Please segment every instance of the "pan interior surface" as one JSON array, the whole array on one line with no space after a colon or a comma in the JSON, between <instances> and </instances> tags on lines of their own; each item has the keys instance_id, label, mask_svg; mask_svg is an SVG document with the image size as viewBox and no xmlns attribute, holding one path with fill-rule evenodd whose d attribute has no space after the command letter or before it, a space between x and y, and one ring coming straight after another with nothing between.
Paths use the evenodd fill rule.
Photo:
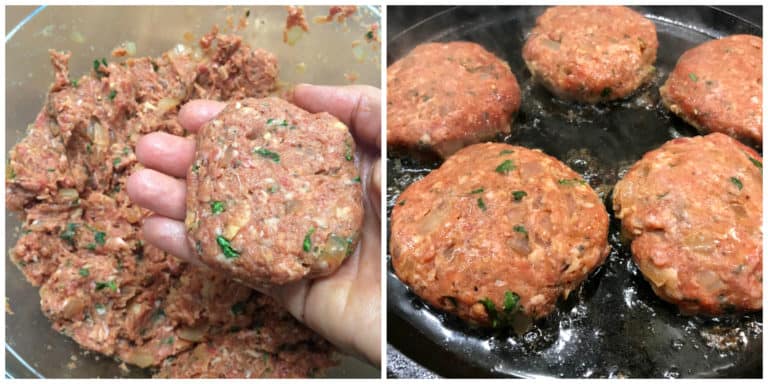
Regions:
<instances>
[{"instance_id":1,"label":"pan interior surface","mask_svg":"<svg viewBox=\"0 0 768 384\"><path fill-rule=\"evenodd\" d=\"M390 315L398 318L395 323L414 329L389 328L390 339L402 333L416 331L451 357L492 376L537 377L760 377L762 370L762 314L758 313L713 318L682 316L673 305L665 303L655 295L632 261L629 246L620 242L620 222L613 218L610 200L612 187L642 155L673 138L698 134L695 129L667 111L661 104L658 89L684 51L710 39L738 33L762 34L761 28L713 8L699 7L645 7L637 9L656 24L659 43L656 74L652 81L626 100L596 105L580 105L555 99L542 87L533 83L521 57L522 45L544 7L456 7L439 13L405 30L390 41L388 47L388 63L392 63L423 41L473 40L508 62L521 87L522 104L513 124L512 133L496 140L532 148L538 148L564 162L584 177L602 198L612 218L609 235L611 251L607 261L549 315L524 334L471 328L458 319L426 305L399 280L388 262L388 304ZM387 201L388 217L399 193L437 167L439 163L425 163L406 158L387 158ZM442 366L447 371L456 372L456 368Z\"/></svg>"}]
</instances>

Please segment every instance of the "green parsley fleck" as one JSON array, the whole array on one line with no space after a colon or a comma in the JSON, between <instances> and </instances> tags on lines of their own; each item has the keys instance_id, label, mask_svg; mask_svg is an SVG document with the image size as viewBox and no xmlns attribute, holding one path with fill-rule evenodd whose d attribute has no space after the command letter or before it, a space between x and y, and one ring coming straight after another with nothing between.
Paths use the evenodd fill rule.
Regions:
<instances>
[{"instance_id":1,"label":"green parsley fleck","mask_svg":"<svg viewBox=\"0 0 768 384\"><path fill-rule=\"evenodd\" d=\"M609 97L612 93L612 88L608 87L605 87L601 92L600 96L604 98Z\"/></svg>"},{"instance_id":2,"label":"green parsley fleck","mask_svg":"<svg viewBox=\"0 0 768 384\"><path fill-rule=\"evenodd\" d=\"M500 164L495 170L497 172L501 174L506 174L510 171L516 169L516 168L512 161L510 160L506 160Z\"/></svg>"},{"instance_id":3,"label":"green parsley fleck","mask_svg":"<svg viewBox=\"0 0 768 384\"><path fill-rule=\"evenodd\" d=\"M486 211L487 208L482 198L478 198L477 200L477 204L479 208L483 211Z\"/></svg>"},{"instance_id":4,"label":"green parsley fleck","mask_svg":"<svg viewBox=\"0 0 768 384\"><path fill-rule=\"evenodd\" d=\"M191 167L192 171L192 172L197 174L199 170L199 164L195 163L194 165L193 163L192 169Z\"/></svg>"},{"instance_id":5,"label":"green parsley fleck","mask_svg":"<svg viewBox=\"0 0 768 384\"><path fill-rule=\"evenodd\" d=\"M489 319L490 319L495 327L497 324L497 314L495 305L493 301L486 297L486 298L483 299L479 301L485 308L487 314Z\"/></svg>"},{"instance_id":6,"label":"green parsley fleck","mask_svg":"<svg viewBox=\"0 0 768 384\"><path fill-rule=\"evenodd\" d=\"M65 228L60 234L60 238L68 242L70 245L74 245L74 238L76 234L77 224L73 223L68 223Z\"/></svg>"},{"instance_id":7,"label":"green parsley fleck","mask_svg":"<svg viewBox=\"0 0 768 384\"><path fill-rule=\"evenodd\" d=\"M83 277L88 277L89 275L89 269L87 268L80 268L78 272L79 275Z\"/></svg>"},{"instance_id":8,"label":"green parsley fleck","mask_svg":"<svg viewBox=\"0 0 768 384\"><path fill-rule=\"evenodd\" d=\"M287 120L280 120L271 118L269 119L268 119L266 123L267 125L271 125L278 126L287 127L289 124Z\"/></svg>"},{"instance_id":9,"label":"green parsley fleck","mask_svg":"<svg viewBox=\"0 0 768 384\"><path fill-rule=\"evenodd\" d=\"M97 247L96 244L92 243L89 243L85 248L89 250L94 251L96 248Z\"/></svg>"},{"instance_id":10,"label":"green parsley fleck","mask_svg":"<svg viewBox=\"0 0 768 384\"><path fill-rule=\"evenodd\" d=\"M347 161L351 161L353 160L353 156L351 147L350 143L345 141L345 158Z\"/></svg>"},{"instance_id":11,"label":"green parsley fleck","mask_svg":"<svg viewBox=\"0 0 768 384\"><path fill-rule=\"evenodd\" d=\"M501 156L502 155L511 154L515 152L512 150L505 149L505 150L500 151L499 155Z\"/></svg>"},{"instance_id":12,"label":"green parsley fleck","mask_svg":"<svg viewBox=\"0 0 768 384\"><path fill-rule=\"evenodd\" d=\"M86 152L89 154L93 153L92 152L92 145L91 143L87 143L86 146Z\"/></svg>"},{"instance_id":13,"label":"green parsley fleck","mask_svg":"<svg viewBox=\"0 0 768 384\"><path fill-rule=\"evenodd\" d=\"M163 344L170 345L172 345L173 344L175 339L173 338L175 337L171 336L163 340Z\"/></svg>"},{"instance_id":14,"label":"green parsley fleck","mask_svg":"<svg viewBox=\"0 0 768 384\"><path fill-rule=\"evenodd\" d=\"M374 35L373 31L368 31L365 35L366 39L369 40L373 40L374 36Z\"/></svg>"},{"instance_id":15,"label":"green parsley fleck","mask_svg":"<svg viewBox=\"0 0 768 384\"><path fill-rule=\"evenodd\" d=\"M520 233L525 234L527 235L528 233L524 226L518 224L513 227L514 231Z\"/></svg>"},{"instance_id":16,"label":"green parsley fleck","mask_svg":"<svg viewBox=\"0 0 768 384\"><path fill-rule=\"evenodd\" d=\"M750 156L748 156L749 160L751 161L754 166L762 170L762 162Z\"/></svg>"},{"instance_id":17,"label":"green parsley fleck","mask_svg":"<svg viewBox=\"0 0 768 384\"><path fill-rule=\"evenodd\" d=\"M573 185L578 184L585 185L586 183L585 181L580 179L575 178L573 179L560 179L558 180L558 184L563 185Z\"/></svg>"},{"instance_id":18,"label":"green parsley fleck","mask_svg":"<svg viewBox=\"0 0 768 384\"><path fill-rule=\"evenodd\" d=\"M97 314L102 315L106 314L107 311L105 306L104 305L100 303L96 303L94 306L95 310Z\"/></svg>"},{"instance_id":19,"label":"green parsley fleck","mask_svg":"<svg viewBox=\"0 0 768 384\"><path fill-rule=\"evenodd\" d=\"M219 234L216 238L217 243L221 249L226 259L236 258L240 256L240 253L232 248L230 242L224 237Z\"/></svg>"},{"instance_id":20,"label":"green parsley fleck","mask_svg":"<svg viewBox=\"0 0 768 384\"><path fill-rule=\"evenodd\" d=\"M117 94L117 91L113 89L112 89L109 94L108 96L111 102L112 101L113 101Z\"/></svg>"},{"instance_id":21,"label":"green parsley fleck","mask_svg":"<svg viewBox=\"0 0 768 384\"><path fill-rule=\"evenodd\" d=\"M246 11L245 16L247 19L250 15L250 9L249 9L247 10Z\"/></svg>"},{"instance_id":22,"label":"green parsley fleck","mask_svg":"<svg viewBox=\"0 0 768 384\"><path fill-rule=\"evenodd\" d=\"M113 166L116 167L120 164L122 160L121 159L120 157L115 157L117 158L113 159Z\"/></svg>"},{"instance_id":23,"label":"green parsley fleck","mask_svg":"<svg viewBox=\"0 0 768 384\"><path fill-rule=\"evenodd\" d=\"M735 177L731 177L730 180L739 190L742 190L743 188L743 184L739 178Z\"/></svg>"},{"instance_id":24,"label":"green parsley fleck","mask_svg":"<svg viewBox=\"0 0 768 384\"><path fill-rule=\"evenodd\" d=\"M520 190L516 191L513 191L512 193L514 201L520 201L528 194L524 191Z\"/></svg>"},{"instance_id":25,"label":"green parsley fleck","mask_svg":"<svg viewBox=\"0 0 768 384\"><path fill-rule=\"evenodd\" d=\"M356 176L358 177L353 178L352 181L354 183L361 183L361 179L360 176Z\"/></svg>"},{"instance_id":26,"label":"green parsley fleck","mask_svg":"<svg viewBox=\"0 0 768 384\"><path fill-rule=\"evenodd\" d=\"M217 215L225 211L225 203L221 201L211 201L210 204L213 215Z\"/></svg>"},{"instance_id":27,"label":"green parsley fleck","mask_svg":"<svg viewBox=\"0 0 768 384\"><path fill-rule=\"evenodd\" d=\"M78 88L78 81L77 79L73 79L72 81L71 79L71 86L75 88Z\"/></svg>"},{"instance_id":28,"label":"green parsley fleck","mask_svg":"<svg viewBox=\"0 0 768 384\"><path fill-rule=\"evenodd\" d=\"M484 192L484 188L481 187L481 188L476 189L470 192L470 194L477 194L482 193Z\"/></svg>"},{"instance_id":29,"label":"green parsley fleck","mask_svg":"<svg viewBox=\"0 0 768 384\"><path fill-rule=\"evenodd\" d=\"M689 73L688 76L693 82L697 82L698 80L698 78L696 74L694 73Z\"/></svg>"},{"instance_id":30,"label":"green parsley fleck","mask_svg":"<svg viewBox=\"0 0 768 384\"><path fill-rule=\"evenodd\" d=\"M106 238L106 234L105 232L97 231L94 236L95 242L100 245L104 245L105 243Z\"/></svg>"},{"instance_id":31,"label":"green parsley fleck","mask_svg":"<svg viewBox=\"0 0 768 384\"><path fill-rule=\"evenodd\" d=\"M113 292L117 292L118 288L116 282L113 280L106 282L98 282L100 281L95 282L95 290L98 291L102 290L106 288L107 288L113 291Z\"/></svg>"},{"instance_id":32,"label":"green parsley fleck","mask_svg":"<svg viewBox=\"0 0 768 384\"><path fill-rule=\"evenodd\" d=\"M517 309L519 303L520 297L515 293L510 291L506 291L504 299L503 308L504 312L511 313Z\"/></svg>"},{"instance_id":33,"label":"green parsley fleck","mask_svg":"<svg viewBox=\"0 0 768 384\"><path fill-rule=\"evenodd\" d=\"M315 228L311 227L308 231L303 241L303 251L305 252L309 252L312 248L312 244L311 235L315 232Z\"/></svg>"},{"instance_id":34,"label":"green parsley fleck","mask_svg":"<svg viewBox=\"0 0 768 384\"><path fill-rule=\"evenodd\" d=\"M274 152L271 151L265 148L258 148L254 149L254 153L266 158L270 159L275 162L278 163L280 162L280 157L278 153Z\"/></svg>"},{"instance_id":35,"label":"green parsley fleck","mask_svg":"<svg viewBox=\"0 0 768 384\"><path fill-rule=\"evenodd\" d=\"M268 193L273 194L279 191L279 185L277 184L272 184L267 190Z\"/></svg>"}]
</instances>

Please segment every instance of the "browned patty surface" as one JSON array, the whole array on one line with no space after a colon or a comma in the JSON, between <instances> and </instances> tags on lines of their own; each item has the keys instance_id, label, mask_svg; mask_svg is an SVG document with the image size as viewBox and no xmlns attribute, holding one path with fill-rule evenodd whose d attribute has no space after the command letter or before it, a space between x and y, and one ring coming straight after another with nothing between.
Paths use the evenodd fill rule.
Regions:
<instances>
[{"instance_id":1,"label":"browned patty surface","mask_svg":"<svg viewBox=\"0 0 768 384\"><path fill-rule=\"evenodd\" d=\"M553 310L558 297L566 296L607 257L608 215L599 197L576 173L558 160L539 151L500 143L483 143L463 148L421 180L412 184L399 196L392 213L390 242L393 267L398 277L426 302L472 323L500 326L519 313L536 318L544 317Z\"/></svg>"},{"instance_id":2,"label":"browned patty surface","mask_svg":"<svg viewBox=\"0 0 768 384\"><path fill-rule=\"evenodd\" d=\"M756 36L746 35L735 35L720 39L709 41L687 51L682 55L665 83L660 89L662 100L667 108L704 133L720 132L751 143L762 145L762 39Z\"/></svg>"},{"instance_id":3,"label":"browned patty surface","mask_svg":"<svg viewBox=\"0 0 768 384\"><path fill-rule=\"evenodd\" d=\"M358 241L363 218L362 191L358 168L355 163L355 143L347 127L328 113L311 114L282 99L266 98L241 100L231 103L215 118L203 126L197 136L197 150L195 160L188 173L187 213L186 224L193 245L205 264L255 286L281 284L331 273L353 252Z\"/></svg>"},{"instance_id":4,"label":"browned patty surface","mask_svg":"<svg viewBox=\"0 0 768 384\"><path fill-rule=\"evenodd\" d=\"M444 158L465 146L494 138L499 133L509 133L512 119L520 104L520 91L515 77L506 63L476 43L458 41L446 43L428 43L419 45L408 54L387 68L387 140L389 149L397 152L416 153L432 153Z\"/></svg>"},{"instance_id":5,"label":"browned patty surface","mask_svg":"<svg viewBox=\"0 0 768 384\"><path fill-rule=\"evenodd\" d=\"M640 14L626 7L616 6L558 6L547 9L537 20L523 48L523 59L535 79L560 98L591 103L625 98L650 79L655 70L654 65L658 43L654 24Z\"/></svg>"},{"instance_id":6,"label":"browned patty surface","mask_svg":"<svg viewBox=\"0 0 768 384\"><path fill-rule=\"evenodd\" d=\"M621 219L624 233L633 240L631 246L634 260L656 293L663 299L675 304L685 313L717 314L734 311L754 311L762 308L762 157L753 150L722 134L714 133L706 136L671 140L658 149L645 154L615 187L613 201L616 216Z\"/></svg>"}]
</instances>

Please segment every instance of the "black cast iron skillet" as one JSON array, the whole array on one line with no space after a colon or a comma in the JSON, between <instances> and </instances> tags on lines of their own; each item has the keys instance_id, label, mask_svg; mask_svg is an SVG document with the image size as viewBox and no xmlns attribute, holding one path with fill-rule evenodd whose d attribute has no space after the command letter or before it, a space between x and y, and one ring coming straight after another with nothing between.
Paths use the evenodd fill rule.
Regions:
<instances>
[{"instance_id":1,"label":"black cast iron skillet","mask_svg":"<svg viewBox=\"0 0 768 384\"><path fill-rule=\"evenodd\" d=\"M393 346L405 352L409 358L428 366L439 374L451 376L578 377L760 377L762 369L762 315L758 313L711 318L681 316L675 307L656 297L631 260L630 249L619 241L619 222L612 218L609 239L612 249L607 261L550 315L524 334L471 328L456 318L426 305L399 281L388 262L388 336ZM532 83L521 57L522 44L544 7L458 7L445 10L407 29L388 42L388 64L392 63L421 42L432 41L470 40L479 43L509 63L521 86L522 105L513 125L513 133L497 140L532 148L539 148L563 161L583 176L604 200L611 216L610 191L626 170L645 153L676 137L696 135L695 130L665 110L659 100L658 89L684 51L710 39L738 33L762 35L761 27L716 9L705 7L639 7L639 11L655 22L659 40L656 79L627 100L592 106L557 101L543 88ZM388 214L400 192L439 165L405 158L388 158L387 191ZM402 356L388 354L395 358L388 366L390 376L401 376L408 361Z\"/></svg>"}]
</instances>

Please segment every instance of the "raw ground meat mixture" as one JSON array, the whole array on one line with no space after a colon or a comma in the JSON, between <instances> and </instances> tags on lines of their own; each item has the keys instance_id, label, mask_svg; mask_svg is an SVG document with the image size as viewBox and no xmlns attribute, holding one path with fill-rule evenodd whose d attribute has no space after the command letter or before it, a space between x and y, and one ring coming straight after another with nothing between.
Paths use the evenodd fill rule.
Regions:
<instances>
[{"instance_id":1,"label":"raw ground meat mixture","mask_svg":"<svg viewBox=\"0 0 768 384\"><path fill-rule=\"evenodd\" d=\"M274 301L238 283L183 262L142 241L140 222L151 213L131 203L124 184L131 173L140 168L133 151L140 136L157 130L183 136L187 134L177 121L178 107L193 98L228 100L265 96L276 89L277 61L271 53L244 45L239 36L218 35L216 27L199 41L199 49L179 46L157 58L132 58L122 62L94 61L94 71L78 79L70 78L68 67L69 53L50 52L56 76L44 107L28 130L27 136L10 151L6 171L7 209L18 212L22 223L21 236L9 255L32 284L40 287L41 307L55 329L87 348L141 367L158 368L157 375L163 377L302 377L320 374L335 363L331 345L296 321Z\"/></svg>"}]
</instances>

